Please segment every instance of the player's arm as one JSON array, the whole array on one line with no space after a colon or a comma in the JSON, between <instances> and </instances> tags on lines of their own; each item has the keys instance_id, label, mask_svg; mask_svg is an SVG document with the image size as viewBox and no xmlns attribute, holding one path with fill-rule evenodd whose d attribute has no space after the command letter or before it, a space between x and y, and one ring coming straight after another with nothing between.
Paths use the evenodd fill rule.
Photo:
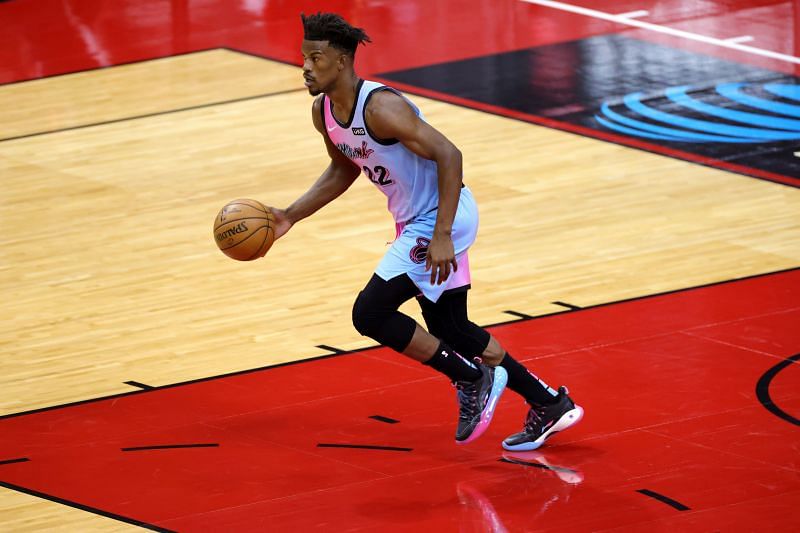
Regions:
<instances>
[{"instance_id":1,"label":"player's arm","mask_svg":"<svg viewBox=\"0 0 800 533\"><path fill-rule=\"evenodd\" d=\"M418 117L406 100L392 91L382 91L375 94L370 101L366 110L366 119L371 131L380 138L388 139L394 138L419 156L436 162L438 170L438 187L439 199L437 217L432 238L428 248L426 268L431 270L431 283L440 284L448 278L451 272L457 270L454 248L451 236L453 223L458 205L462 179L462 156L458 148L441 133Z\"/></svg>"},{"instance_id":2,"label":"player's arm","mask_svg":"<svg viewBox=\"0 0 800 533\"><path fill-rule=\"evenodd\" d=\"M276 219L275 238L279 238L287 232L293 224L311 215L335 199L351 186L360 173L360 169L342 154L340 150L332 143L326 132L321 113L322 98L318 97L312 105L312 118L315 127L323 137L327 151L331 160L330 164L309 190L284 210L272 208Z\"/></svg>"}]
</instances>

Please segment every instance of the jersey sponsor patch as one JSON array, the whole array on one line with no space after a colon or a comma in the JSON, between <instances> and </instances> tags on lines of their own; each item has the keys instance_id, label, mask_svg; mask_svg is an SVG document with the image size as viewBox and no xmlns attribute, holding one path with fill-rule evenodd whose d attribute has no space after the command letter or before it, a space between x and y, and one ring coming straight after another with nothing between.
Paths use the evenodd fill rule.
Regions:
<instances>
[{"instance_id":1,"label":"jersey sponsor patch","mask_svg":"<svg viewBox=\"0 0 800 533\"><path fill-rule=\"evenodd\" d=\"M362 136L366 135L366 131L364 127L355 127L351 128L351 130L354 135Z\"/></svg>"}]
</instances>

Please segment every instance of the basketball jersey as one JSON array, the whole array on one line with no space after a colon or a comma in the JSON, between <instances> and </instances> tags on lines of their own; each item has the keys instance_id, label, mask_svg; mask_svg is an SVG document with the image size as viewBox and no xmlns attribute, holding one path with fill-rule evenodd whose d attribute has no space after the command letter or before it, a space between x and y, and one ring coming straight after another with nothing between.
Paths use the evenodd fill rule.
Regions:
<instances>
[{"instance_id":1,"label":"basketball jersey","mask_svg":"<svg viewBox=\"0 0 800 533\"><path fill-rule=\"evenodd\" d=\"M340 123L333 113L332 102L323 94L322 107L322 117L329 138L338 149L355 164L376 187L387 196L388 209L398 224L406 223L415 217L433 211L438 205L438 181L437 166L435 162L416 155L396 139L380 139L375 137L366 125L364 111L372 95L379 91L390 90L404 98L420 119L424 119L419 109L409 100L393 89L377 82L360 80L356 89L357 97L347 123Z\"/></svg>"}]
</instances>

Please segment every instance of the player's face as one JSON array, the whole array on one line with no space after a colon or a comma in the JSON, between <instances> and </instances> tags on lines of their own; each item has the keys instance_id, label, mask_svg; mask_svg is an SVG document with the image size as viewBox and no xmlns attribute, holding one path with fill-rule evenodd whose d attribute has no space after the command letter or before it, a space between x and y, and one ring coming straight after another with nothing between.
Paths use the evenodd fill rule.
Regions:
<instances>
[{"instance_id":1,"label":"player's face","mask_svg":"<svg viewBox=\"0 0 800 533\"><path fill-rule=\"evenodd\" d=\"M332 88L344 66L344 54L334 47L329 46L328 41L317 41L303 40L301 49L303 56L303 74L306 86L313 97Z\"/></svg>"}]
</instances>

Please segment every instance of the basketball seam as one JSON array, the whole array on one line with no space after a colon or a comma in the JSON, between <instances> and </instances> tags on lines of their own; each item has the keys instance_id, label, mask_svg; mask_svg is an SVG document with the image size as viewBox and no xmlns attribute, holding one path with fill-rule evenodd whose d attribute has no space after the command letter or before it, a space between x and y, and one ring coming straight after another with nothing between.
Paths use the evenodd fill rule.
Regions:
<instances>
[{"instance_id":1,"label":"basketball seam","mask_svg":"<svg viewBox=\"0 0 800 533\"><path fill-rule=\"evenodd\" d=\"M244 218L239 218L232 220L226 221L214 227L214 232L215 232L224 225L242 221L247 220L262 220L271 221L271 217L242 217Z\"/></svg>"},{"instance_id":2,"label":"basketball seam","mask_svg":"<svg viewBox=\"0 0 800 533\"><path fill-rule=\"evenodd\" d=\"M264 237L264 238L262 242L256 250L254 254L247 259L249 261L254 259L259 256L259 254L267 241L270 233L271 228L272 229L270 225L266 225L267 230Z\"/></svg>"},{"instance_id":3,"label":"basketball seam","mask_svg":"<svg viewBox=\"0 0 800 533\"><path fill-rule=\"evenodd\" d=\"M257 227L244 239L231 246L224 248L220 248L221 251L229 250L238 246L242 244L255 235L260 229L264 228L269 230L270 226L269 224L265 224L267 225Z\"/></svg>"}]
</instances>

